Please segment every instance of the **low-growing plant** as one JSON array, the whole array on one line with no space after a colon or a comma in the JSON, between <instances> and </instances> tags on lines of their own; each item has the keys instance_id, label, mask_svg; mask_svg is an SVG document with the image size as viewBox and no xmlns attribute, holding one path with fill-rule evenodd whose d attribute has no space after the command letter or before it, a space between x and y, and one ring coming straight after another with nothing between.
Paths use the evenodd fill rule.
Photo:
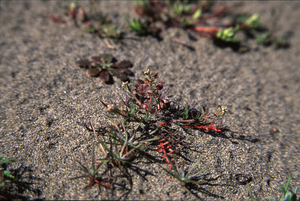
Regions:
<instances>
[{"instance_id":1,"label":"low-growing plant","mask_svg":"<svg viewBox=\"0 0 300 201\"><path fill-rule=\"evenodd\" d=\"M100 184L99 185L107 188L111 188L113 185L115 180L116 179L109 176L104 175L105 172L104 169L102 174L99 173L99 171L102 167L102 170L108 161L106 160L101 161L100 163L96 165L95 160L95 150L93 147L92 154L92 162L91 167L92 165L92 170L89 170L84 164L77 160L76 161L79 166L81 169L85 174L83 175L71 178L71 180L73 180L83 178L89 178L89 182L88 186L84 187L87 189L90 188L96 184ZM82 156L85 163L86 161L86 160L83 155Z\"/></svg>"},{"instance_id":2,"label":"low-growing plant","mask_svg":"<svg viewBox=\"0 0 300 201\"><path fill-rule=\"evenodd\" d=\"M192 184L200 185L202 184L198 182L197 176L198 176L210 167L210 165L195 173L192 173L193 171L201 161L201 156L198 161L192 165L192 166L189 170L185 169L184 170L184 166L180 167L174 159L174 163L169 156L166 157L168 157L171 164L173 170L169 170L164 168L165 172L170 176L174 178L179 182L181 186L185 186ZM170 179L173 181L174 181L171 177Z\"/></svg>"},{"instance_id":3,"label":"low-growing plant","mask_svg":"<svg viewBox=\"0 0 300 201\"><path fill-rule=\"evenodd\" d=\"M128 68L134 66L131 62L127 60L123 60L119 62L116 62L116 59L110 54L103 54L99 56L92 56L89 60L87 59L79 60L74 63L83 69L84 67L87 71L87 75L90 77L99 77L100 80L106 83L113 83L112 76L114 76L118 78L123 81L129 81L128 75L129 76L133 76L133 72L129 69Z\"/></svg>"}]
</instances>

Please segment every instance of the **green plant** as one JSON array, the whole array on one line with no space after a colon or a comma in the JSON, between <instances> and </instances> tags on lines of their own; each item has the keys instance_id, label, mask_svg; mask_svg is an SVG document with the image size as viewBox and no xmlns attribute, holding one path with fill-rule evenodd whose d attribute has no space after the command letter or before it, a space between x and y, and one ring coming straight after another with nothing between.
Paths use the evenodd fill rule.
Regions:
<instances>
[{"instance_id":1,"label":"green plant","mask_svg":"<svg viewBox=\"0 0 300 201\"><path fill-rule=\"evenodd\" d=\"M275 198L270 197L266 197L263 199L268 199L274 201L300 201L300 197L297 198L297 193L298 187L296 187L293 189L289 189L290 182L292 178L292 173L289 177L287 182L285 186L283 185L279 185L280 188L282 192L282 195L280 199L279 200ZM251 190L249 184L247 184L248 192L252 201L256 201L256 200L253 195Z\"/></svg>"},{"instance_id":2,"label":"green plant","mask_svg":"<svg viewBox=\"0 0 300 201\"><path fill-rule=\"evenodd\" d=\"M228 28L223 30L222 30L217 33L216 38L222 40L226 42L237 42L238 40L235 35L236 30L238 30L238 26L235 30L231 27Z\"/></svg>"},{"instance_id":3,"label":"green plant","mask_svg":"<svg viewBox=\"0 0 300 201\"><path fill-rule=\"evenodd\" d=\"M120 39L122 36L123 32L120 29L119 30L115 24L105 24L102 26L102 30L105 36L111 38L116 39Z\"/></svg>"},{"instance_id":4,"label":"green plant","mask_svg":"<svg viewBox=\"0 0 300 201\"><path fill-rule=\"evenodd\" d=\"M260 25L261 27L261 20L259 19L259 15L257 14L253 14L253 15L249 17L245 16L240 17L237 21L245 26L241 26L244 27L246 26L251 29L255 29L259 28Z\"/></svg>"},{"instance_id":5,"label":"green plant","mask_svg":"<svg viewBox=\"0 0 300 201\"><path fill-rule=\"evenodd\" d=\"M139 35L146 35L148 33L146 25L143 24L140 19L133 19L133 20L129 22L129 25L131 29L131 31Z\"/></svg>"}]
</instances>

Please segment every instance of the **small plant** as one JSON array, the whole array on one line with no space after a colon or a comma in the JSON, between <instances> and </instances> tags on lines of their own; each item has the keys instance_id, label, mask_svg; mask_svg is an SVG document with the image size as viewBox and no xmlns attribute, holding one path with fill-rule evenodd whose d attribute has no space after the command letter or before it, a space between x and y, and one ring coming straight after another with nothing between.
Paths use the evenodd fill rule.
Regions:
<instances>
[{"instance_id":1,"label":"small plant","mask_svg":"<svg viewBox=\"0 0 300 201\"><path fill-rule=\"evenodd\" d=\"M196 185L202 184L198 182L196 177L198 176L210 167L210 165L209 165L203 169L195 173L192 173L192 172L197 166L200 163L201 159L201 158L195 163L192 166L187 172L186 168L185 170L183 165L180 169L176 161L173 162L170 158L171 157L167 156L172 166L173 171L164 168L164 169L168 175L174 178L179 182L181 186L186 186L192 184L198 184ZM170 179L174 181L174 180L170 178Z\"/></svg>"},{"instance_id":2,"label":"small plant","mask_svg":"<svg viewBox=\"0 0 300 201\"><path fill-rule=\"evenodd\" d=\"M148 33L146 25L143 24L140 19L133 19L130 23L129 21L129 25L131 29L131 31L139 35L146 35Z\"/></svg>"},{"instance_id":3,"label":"small plant","mask_svg":"<svg viewBox=\"0 0 300 201\"><path fill-rule=\"evenodd\" d=\"M300 201L300 197L297 198L297 193L298 187L297 187L293 189L289 189L289 185L292 178L292 173L289 177L287 182L285 186L281 185L279 185L280 189L281 189L283 194L279 200L275 198L270 197L266 197L263 199L268 199L274 201ZM249 184L247 184L248 192L252 201L256 201L256 200L253 195L251 190Z\"/></svg>"},{"instance_id":4,"label":"small plant","mask_svg":"<svg viewBox=\"0 0 300 201\"><path fill-rule=\"evenodd\" d=\"M123 81L129 81L128 75L129 76L133 76L133 72L127 68L134 66L133 65L130 61L125 60L119 61L121 62L116 62L116 59L110 54L103 54L99 56L93 56L89 59L91 60L85 59L76 61L75 64L82 68L85 68L87 71L87 75L90 77L99 77L100 80L106 83L113 83L112 76L114 76L118 78Z\"/></svg>"},{"instance_id":5,"label":"small plant","mask_svg":"<svg viewBox=\"0 0 300 201\"><path fill-rule=\"evenodd\" d=\"M234 28L230 27L228 28L220 31L216 34L216 38L222 40L226 42L237 42L238 40L235 35L236 30L238 30L238 28L234 30L232 29Z\"/></svg>"},{"instance_id":6,"label":"small plant","mask_svg":"<svg viewBox=\"0 0 300 201\"><path fill-rule=\"evenodd\" d=\"M92 170L90 170L84 165L79 161L77 159L76 161L79 166L85 173L84 175L75 177L70 179L73 180L83 178L89 178L89 182L88 186L84 187L87 189L90 188L96 184L98 184L101 186L108 188L112 187L113 184L115 179L111 177L105 176L103 174L99 174L99 170L105 165L106 165L107 161L103 161L99 164L96 165L95 160L95 150L93 147L92 154ZM86 162L85 158L82 155L84 162Z\"/></svg>"},{"instance_id":7,"label":"small plant","mask_svg":"<svg viewBox=\"0 0 300 201\"><path fill-rule=\"evenodd\" d=\"M245 16L240 17L238 20L238 21L240 25L241 29L258 29L261 24L261 20L259 19L259 15L257 14L253 14L253 15L249 17Z\"/></svg>"}]
</instances>

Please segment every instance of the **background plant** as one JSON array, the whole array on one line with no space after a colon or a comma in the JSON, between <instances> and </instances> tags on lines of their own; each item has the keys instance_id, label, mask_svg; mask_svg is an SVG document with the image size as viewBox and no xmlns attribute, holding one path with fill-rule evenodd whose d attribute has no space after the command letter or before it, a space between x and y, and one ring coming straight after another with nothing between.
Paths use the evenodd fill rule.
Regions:
<instances>
[{"instance_id":1,"label":"background plant","mask_svg":"<svg viewBox=\"0 0 300 201\"><path fill-rule=\"evenodd\" d=\"M284 185L280 185L279 183L279 186L282 192L282 195L280 199L279 200L275 198L270 197L266 197L263 199L266 199L274 201L300 201L300 197L297 197L297 193L298 187L292 188L294 189L289 188L290 182L292 178L292 174L291 174L288 179L287 183ZM253 195L250 187L248 183L247 185L249 194L252 201L256 201L256 200Z\"/></svg>"},{"instance_id":2,"label":"background plant","mask_svg":"<svg viewBox=\"0 0 300 201\"><path fill-rule=\"evenodd\" d=\"M215 44L239 45L239 41L235 34L241 31L254 37L259 44L269 45L274 43L278 47L288 47L287 38L278 38L274 37L274 28L270 31L265 27L263 25L258 14L248 15L232 15L231 12L239 3L234 4L230 7L225 3L222 2L218 3L213 3L209 1L185 1L175 0L163 1L165 2L148 0L149 1L136 1L134 8L135 13L142 19L144 23L140 20L134 19L129 23L131 27L135 22L139 22L139 31L131 29L136 33L144 35L151 34L157 35L159 31L172 27L180 27L186 29L195 33L199 36L205 36L211 38L215 41ZM231 18L230 22L226 22L222 20L221 16L230 16ZM214 23L210 23L209 20L214 20ZM200 26L205 23L207 25ZM154 29L158 32L153 32ZM150 26L152 31L150 31Z\"/></svg>"}]
</instances>

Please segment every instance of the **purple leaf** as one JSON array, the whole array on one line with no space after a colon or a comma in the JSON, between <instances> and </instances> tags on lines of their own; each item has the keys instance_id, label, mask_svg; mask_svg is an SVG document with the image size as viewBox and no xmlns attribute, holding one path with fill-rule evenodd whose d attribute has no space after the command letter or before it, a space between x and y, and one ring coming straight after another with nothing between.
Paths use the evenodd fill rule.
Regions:
<instances>
[{"instance_id":1,"label":"purple leaf","mask_svg":"<svg viewBox=\"0 0 300 201\"><path fill-rule=\"evenodd\" d=\"M104 82L106 83L110 81L111 79L111 75L106 71L102 71L100 74L99 79Z\"/></svg>"},{"instance_id":2,"label":"purple leaf","mask_svg":"<svg viewBox=\"0 0 300 201\"><path fill-rule=\"evenodd\" d=\"M91 65L91 62L89 60L85 59L81 60L79 60L74 63L80 67L87 68Z\"/></svg>"}]
</instances>

